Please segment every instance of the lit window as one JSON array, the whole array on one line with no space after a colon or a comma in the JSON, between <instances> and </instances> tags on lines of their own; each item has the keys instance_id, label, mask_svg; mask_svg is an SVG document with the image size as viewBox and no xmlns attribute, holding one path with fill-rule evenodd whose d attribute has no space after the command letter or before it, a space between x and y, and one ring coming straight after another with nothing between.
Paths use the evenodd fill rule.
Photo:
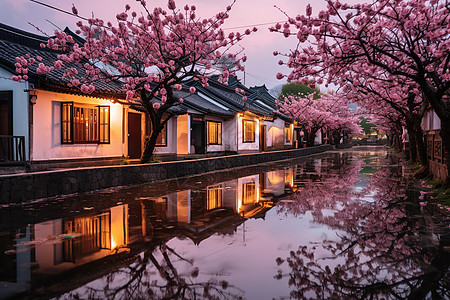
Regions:
<instances>
[{"instance_id":1,"label":"lit window","mask_svg":"<svg viewBox=\"0 0 450 300\"><path fill-rule=\"evenodd\" d=\"M166 125L165 125L159 134L156 141L156 146L167 146L167 130Z\"/></svg>"},{"instance_id":2,"label":"lit window","mask_svg":"<svg viewBox=\"0 0 450 300\"><path fill-rule=\"evenodd\" d=\"M208 121L207 124L207 143L210 145L221 145L222 143L222 123L220 122L216 122Z\"/></svg>"},{"instance_id":3,"label":"lit window","mask_svg":"<svg viewBox=\"0 0 450 300\"><path fill-rule=\"evenodd\" d=\"M292 131L290 126L286 126L285 129L285 143L287 144L291 144L292 140Z\"/></svg>"},{"instance_id":4,"label":"lit window","mask_svg":"<svg viewBox=\"0 0 450 300\"><path fill-rule=\"evenodd\" d=\"M75 104L72 102L62 102L61 117L61 140L63 144L76 143L110 143L110 110L109 106L94 106Z\"/></svg>"},{"instance_id":5,"label":"lit window","mask_svg":"<svg viewBox=\"0 0 450 300\"><path fill-rule=\"evenodd\" d=\"M243 142L255 142L256 123L255 121L245 120L243 120Z\"/></svg>"},{"instance_id":6,"label":"lit window","mask_svg":"<svg viewBox=\"0 0 450 300\"><path fill-rule=\"evenodd\" d=\"M216 208L220 208L222 205L222 186L220 185L216 185L207 188L207 210L211 210Z\"/></svg>"},{"instance_id":7,"label":"lit window","mask_svg":"<svg viewBox=\"0 0 450 300\"><path fill-rule=\"evenodd\" d=\"M256 186L255 182L248 182L243 185L243 204L247 204L256 202Z\"/></svg>"}]
</instances>

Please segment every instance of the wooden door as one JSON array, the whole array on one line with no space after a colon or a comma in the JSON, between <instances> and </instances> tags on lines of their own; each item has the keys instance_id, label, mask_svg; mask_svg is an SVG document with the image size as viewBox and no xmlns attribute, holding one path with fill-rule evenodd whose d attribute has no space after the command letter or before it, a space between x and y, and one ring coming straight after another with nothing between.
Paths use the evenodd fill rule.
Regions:
<instances>
[{"instance_id":1,"label":"wooden door","mask_svg":"<svg viewBox=\"0 0 450 300\"><path fill-rule=\"evenodd\" d=\"M266 151L266 125L261 125L260 128L260 151Z\"/></svg>"},{"instance_id":2,"label":"wooden door","mask_svg":"<svg viewBox=\"0 0 450 300\"><path fill-rule=\"evenodd\" d=\"M137 159L141 157L142 152L142 147L141 134L142 136L141 127L141 114L133 113L128 113L128 154L129 158L133 159Z\"/></svg>"}]
</instances>

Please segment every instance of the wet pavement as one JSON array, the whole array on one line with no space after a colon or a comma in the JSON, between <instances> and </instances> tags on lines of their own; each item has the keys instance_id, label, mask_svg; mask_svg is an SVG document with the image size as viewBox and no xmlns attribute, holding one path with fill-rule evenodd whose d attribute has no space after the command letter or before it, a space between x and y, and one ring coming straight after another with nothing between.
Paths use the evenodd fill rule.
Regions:
<instances>
[{"instance_id":1,"label":"wet pavement","mask_svg":"<svg viewBox=\"0 0 450 300\"><path fill-rule=\"evenodd\" d=\"M0 299L185 299L450 299L450 221L443 212L447 207L435 205L424 183L412 179L403 161L380 148L371 150L355 148L261 166L237 169L150 185L140 185L106 190L95 193L0 208Z\"/></svg>"}]
</instances>

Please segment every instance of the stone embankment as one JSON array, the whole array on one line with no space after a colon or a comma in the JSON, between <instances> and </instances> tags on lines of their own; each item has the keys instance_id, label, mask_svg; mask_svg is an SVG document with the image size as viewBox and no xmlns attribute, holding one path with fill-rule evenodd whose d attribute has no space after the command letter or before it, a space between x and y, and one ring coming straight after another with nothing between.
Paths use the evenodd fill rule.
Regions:
<instances>
[{"instance_id":1,"label":"stone embankment","mask_svg":"<svg viewBox=\"0 0 450 300\"><path fill-rule=\"evenodd\" d=\"M56 196L87 192L108 188L182 177L232 168L254 165L274 161L294 158L323 152L334 149L332 145L323 145L309 148L278 151L250 154L235 155L200 159L136 165L112 166L71 169L0 176L0 204L17 203Z\"/></svg>"}]
</instances>

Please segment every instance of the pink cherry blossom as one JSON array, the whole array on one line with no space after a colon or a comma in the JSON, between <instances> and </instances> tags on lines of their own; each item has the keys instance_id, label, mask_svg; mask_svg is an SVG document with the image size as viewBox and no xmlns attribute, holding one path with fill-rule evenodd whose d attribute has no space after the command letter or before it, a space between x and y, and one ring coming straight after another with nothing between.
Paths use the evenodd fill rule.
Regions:
<instances>
[{"instance_id":1,"label":"pink cherry blossom","mask_svg":"<svg viewBox=\"0 0 450 300\"><path fill-rule=\"evenodd\" d=\"M201 18L196 15L197 8L193 5L184 7L185 13L177 11L175 0L167 0L168 12L162 8L149 9L145 0L140 0L136 2L144 8L134 12L128 4L125 10L116 14L116 24L95 18L77 21L77 31L85 40L84 44L75 43L72 35L57 31L54 38L50 38L43 46L50 51L58 51L58 59L53 61L43 60L40 56L16 59L17 80L21 80L29 68L41 76L45 76L54 69L63 70L65 79L74 87L78 88L84 93L93 93L95 89L94 83L98 81L120 81L123 87L118 93L130 100L138 98L148 116L155 122L161 122L173 116L166 111L180 99L174 95L173 90L181 90L181 84L189 77L202 80L202 85L208 86L207 77L216 71L222 57L231 57L236 63L238 69L243 69L241 62L246 59L237 54L233 54L234 47L246 34L239 32L224 33L222 27L229 14L231 7L211 18ZM155 144L146 144L143 159L148 160L153 154ZM153 100L158 96L165 103L156 110ZM152 135L158 136L161 126L155 126ZM227 78L230 72L224 69L223 76ZM190 92L195 94L195 88L191 87ZM255 30L246 30L247 35ZM102 62L101 66L96 62ZM35 61L39 62L37 67Z\"/></svg>"}]
</instances>

